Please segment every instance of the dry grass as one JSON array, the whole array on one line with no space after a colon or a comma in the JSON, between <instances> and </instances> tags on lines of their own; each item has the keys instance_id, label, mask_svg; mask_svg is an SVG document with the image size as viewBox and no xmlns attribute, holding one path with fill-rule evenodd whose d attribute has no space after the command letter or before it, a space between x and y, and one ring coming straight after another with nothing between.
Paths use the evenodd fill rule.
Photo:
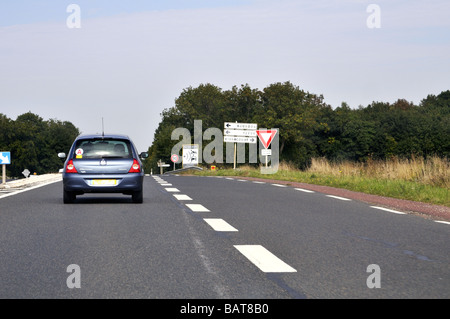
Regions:
<instances>
[{"instance_id":1,"label":"dry grass","mask_svg":"<svg viewBox=\"0 0 450 319\"><path fill-rule=\"evenodd\" d=\"M369 178L393 180L401 180L415 182L427 185L431 185L446 188L450 188L450 163L448 159L436 157L432 157L427 159L414 157L410 159L403 159L395 158L383 161L379 161L371 160L365 163L357 163L348 161L337 163L333 163L323 158L314 158L308 172L336 176L366 177Z\"/></svg>"}]
</instances>

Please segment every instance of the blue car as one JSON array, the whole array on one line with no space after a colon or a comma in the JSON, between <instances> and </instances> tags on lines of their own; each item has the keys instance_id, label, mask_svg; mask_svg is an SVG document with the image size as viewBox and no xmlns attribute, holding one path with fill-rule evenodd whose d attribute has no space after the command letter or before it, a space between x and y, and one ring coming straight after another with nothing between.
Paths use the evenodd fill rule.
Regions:
<instances>
[{"instance_id":1,"label":"blue car","mask_svg":"<svg viewBox=\"0 0 450 319\"><path fill-rule=\"evenodd\" d=\"M134 203L143 203L143 187L144 171L141 159L147 158L149 154L145 153L138 154L136 147L128 136L122 135L101 135L82 135L76 138L70 150L64 165L63 174L63 202L67 204L75 201L77 195L81 195L87 193L121 193L127 195L131 195ZM66 158L65 152L58 154L60 158Z\"/></svg>"}]
</instances>

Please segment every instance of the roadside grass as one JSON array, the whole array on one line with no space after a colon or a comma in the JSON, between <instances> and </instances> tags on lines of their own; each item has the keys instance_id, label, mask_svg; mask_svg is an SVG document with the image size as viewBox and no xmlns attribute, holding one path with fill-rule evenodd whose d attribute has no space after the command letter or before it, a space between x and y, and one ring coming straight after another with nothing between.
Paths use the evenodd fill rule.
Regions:
<instances>
[{"instance_id":1,"label":"roadside grass","mask_svg":"<svg viewBox=\"0 0 450 319\"><path fill-rule=\"evenodd\" d=\"M450 207L450 162L446 159L434 157L426 160L421 158L413 158L409 160L392 159L385 161L370 161L366 163L356 163L350 162L332 163L324 159L313 159L310 168L305 171L301 171L286 163L280 163L277 173L269 175L260 173L259 168L241 164L236 170L226 168L213 171L207 169L192 174L207 176L236 176L260 178L304 183L334 187L381 196L410 200Z\"/></svg>"}]
</instances>

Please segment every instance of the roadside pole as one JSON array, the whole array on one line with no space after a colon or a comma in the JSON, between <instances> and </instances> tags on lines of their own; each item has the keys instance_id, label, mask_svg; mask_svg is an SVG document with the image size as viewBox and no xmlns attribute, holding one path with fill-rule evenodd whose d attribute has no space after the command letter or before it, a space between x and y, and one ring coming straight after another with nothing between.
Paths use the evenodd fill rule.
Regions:
<instances>
[{"instance_id":1,"label":"roadside pole","mask_svg":"<svg viewBox=\"0 0 450 319\"><path fill-rule=\"evenodd\" d=\"M2 166L2 185L5 185L6 183L6 166L4 163Z\"/></svg>"}]
</instances>

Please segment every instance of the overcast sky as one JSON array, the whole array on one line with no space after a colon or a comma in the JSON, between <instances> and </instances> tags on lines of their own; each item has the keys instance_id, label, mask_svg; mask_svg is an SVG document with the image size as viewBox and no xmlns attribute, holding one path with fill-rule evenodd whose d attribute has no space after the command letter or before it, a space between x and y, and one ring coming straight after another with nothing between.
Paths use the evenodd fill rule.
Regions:
<instances>
[{"instance_id":1,"label":"overcast sky","mask_svg":"<svg viewBox=\"0 0 450 319\"><path fill-rule=\"evenodd\" d=\"M84 133L101 132L101 119L104 118L106 131L129 134L142 152L151 145L163 109L171 107L184 88L210 82L227 91L235 85L248 84L253 88L262 89L273 83L289 81L306 91L324 96L325 102L335 108L345 101L353 108L370 105L373 101L394 102L400 97L417 104L429 94L437 94L450 88L450 0L307 0L191 0L166 1L138 0L121 1L115 0L0 0L0 112L13 119L29 110L43 118L70 121ZM73 15L76 11L66 12L69 4L77 4L80 9L80 21ZM375 4L380 11L368 10L370 4ZM82 28L70 28L78 22Z\"/></svg>"}]
</instances>

